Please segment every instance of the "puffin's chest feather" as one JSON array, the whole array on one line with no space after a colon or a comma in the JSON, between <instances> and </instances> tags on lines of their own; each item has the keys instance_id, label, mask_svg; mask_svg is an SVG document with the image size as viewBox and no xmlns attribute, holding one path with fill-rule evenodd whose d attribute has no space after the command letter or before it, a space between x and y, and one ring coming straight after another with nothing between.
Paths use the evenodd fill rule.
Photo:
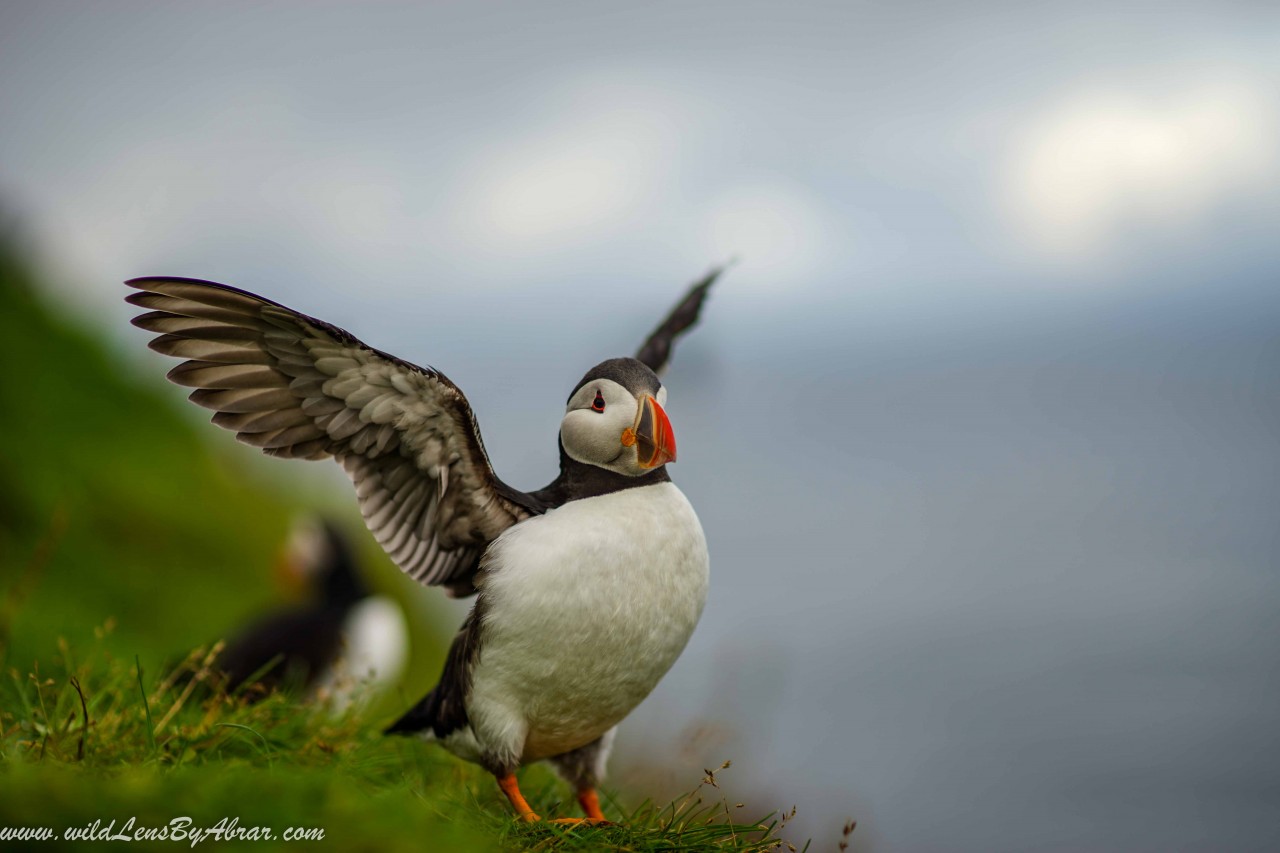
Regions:
<instances>
[{"instance_id":1,"label":"puffin's chest feather","mask_svg":"<svg viewBox=\"0 0 1280 853\"><path fill-rule=\"evenodd\" d=\"M573 502L508 530L495 544L487 557L492 568L482 583L487 606L482 652L473 687L484 693L501 683L504 694L527 711L532 732L562 723L611 727L645 697L682 651L701 613L707 591L708 561L703 533L689 502L673 484L663 483Z\"/></svg>"},{"instance_id":2,"label":"puffin's chest feather","mask_svg":"<svg viewBox=\"0 0 1280 853\"><path fill-rule=\"evenodd\" d=\"M705 540L696 517L686 498L673 484L664 483L573 502L508 530L493 546L486 560L493 570L485 579L485 593L490 606L488 623L496 628L510 624L510 617L557 622L557 630L576 631L569 618L577 616L577 624L607 631L610 625L643 621L643 616L685 604L700 612L706 591L707 559Z\"/></svg>"}]
</instances>

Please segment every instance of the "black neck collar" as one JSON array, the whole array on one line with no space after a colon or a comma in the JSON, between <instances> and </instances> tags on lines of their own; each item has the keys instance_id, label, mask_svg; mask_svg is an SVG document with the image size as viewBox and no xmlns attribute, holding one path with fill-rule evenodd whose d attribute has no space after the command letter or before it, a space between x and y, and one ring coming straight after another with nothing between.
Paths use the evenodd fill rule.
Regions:
<instances>
[{"instance_id":1,"label":"black neck collar","mask_svg":"<svg viewBox=\"0 0 1280 853\"><path fill-rule=\"evenodd\" d=\"M638 477L629 476L575 460L568 456L561 443L560 451L561 471L555 482L533 494L550 509L568 502L671 481L665 465Z\"/></svg>"}]
</instances>

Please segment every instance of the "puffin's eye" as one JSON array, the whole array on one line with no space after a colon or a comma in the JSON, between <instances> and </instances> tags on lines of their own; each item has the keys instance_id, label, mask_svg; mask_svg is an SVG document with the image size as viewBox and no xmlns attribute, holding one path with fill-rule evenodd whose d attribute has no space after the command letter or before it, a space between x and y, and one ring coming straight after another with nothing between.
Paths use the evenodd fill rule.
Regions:
<instances>
[{"instance_id":1,"label":"puffin's eye","mask_svg":"<svg viewBox=\"0 0 1280 853\"><path fill-rule=\"evenodd\" d=\"M601 413L605 411L605 402L601 392L597 390L592 406L591 405L592 410Z\"/></svg>"}]
</instances>

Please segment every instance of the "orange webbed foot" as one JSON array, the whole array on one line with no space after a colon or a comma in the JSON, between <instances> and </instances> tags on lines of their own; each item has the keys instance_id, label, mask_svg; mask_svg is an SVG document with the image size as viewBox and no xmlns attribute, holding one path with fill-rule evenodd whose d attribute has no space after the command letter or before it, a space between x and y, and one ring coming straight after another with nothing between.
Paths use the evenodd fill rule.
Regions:
<instances>
[{"instance_id":1,"label":"orange webbed foot","mask_svg":"<svg viewBox=\"0 0 1280 853\"><path fill-rule=\"evenodd\" d=\"M583 824L597 826L610 825L614 825L612 822L602 818L583 817L581 818L560 818L552 819L546 822L572 827L578 826Z\"/></svg>"}]
</instances>

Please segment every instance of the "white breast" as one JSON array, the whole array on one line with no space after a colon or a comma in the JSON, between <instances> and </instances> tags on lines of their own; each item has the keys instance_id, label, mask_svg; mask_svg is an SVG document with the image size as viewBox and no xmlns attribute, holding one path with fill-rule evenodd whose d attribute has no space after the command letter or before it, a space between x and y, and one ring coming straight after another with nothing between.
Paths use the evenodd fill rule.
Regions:
<instances>
[{"instance_id":1,"label":"white breast","mask_svg":"<svg viewBox=\"0 0 1280 853\"><path fill-rule=\"evenodd\" d=\"M572 502L508 529L490 548L482 589L486 607L481 653L473 674L468 711L475 737L487 751L521 761L537 760L583 746L613 727L647 695L683 651L703 609L708 585L708 558L703 531L689 502L673 484L665 483Z\"/></svg>"},{"instance_id":2,"label":"white breast","mask_svg":"<svg viewBox=\"0 0 1280 853\"><path fill-rule=\"evenodd\" d=\"M401 674L407 657L409 638L402 611L394 602L384 596L370 596L353 607L342 627L343 649L339 659L312 688L318 697L327 698L334 713L341 713L355 701L372 696L389 687Z\"/></svg>"}]
</instances>

